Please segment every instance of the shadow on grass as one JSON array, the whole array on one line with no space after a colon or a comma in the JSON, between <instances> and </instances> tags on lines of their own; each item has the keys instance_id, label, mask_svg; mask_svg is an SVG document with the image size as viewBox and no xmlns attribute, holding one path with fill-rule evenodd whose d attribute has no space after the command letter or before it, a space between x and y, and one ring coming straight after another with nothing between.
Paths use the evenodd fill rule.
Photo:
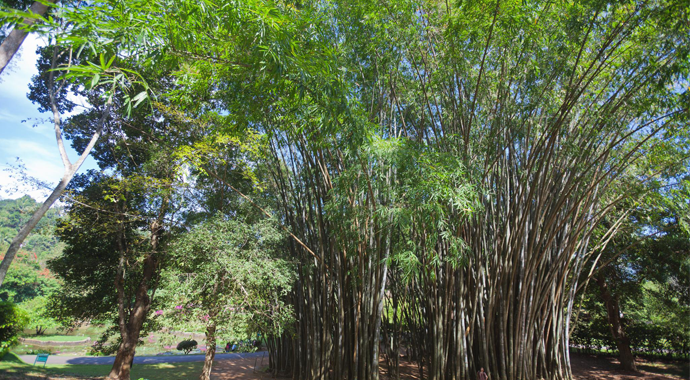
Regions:
<instances>
[{"instance_id":1,"label":"shadow on grass","mask_svg":"<svg viewBox=\"0 0 690 380\"><path fill-rule=\"evenodd\" d=\"M112 365L79 365L49 364L45 367L25 363L16 355L11 353L6 355L0 363L0 379L22 380L45 379L57 378L62 379L103 379L109 372ZM131 374L132 379L144 378L150 380L184 380L198 377L203 367L203 362L189 362L185 363L134 364Z\"/></svg>"},{"instance_id":2,"label":"shadow on grass","mask_svg":"<svg viewBox=\"0 0 690 380\"><path fill-rule=\"evenodd\" d=\"M671 375L687 379L690 372L690 362L672 361L646 361L642 363L637 363L638 370L659 375Z\"/></svg>"},{"instance_id":3,"label":"shadow on grass","mask_svg":"<svg viewBox=\"0 0 690 380\"><path fill-rule=\"evenodd\" d=\"M151 380L182 380L198 378L202 370L203 362L189 362L185 363L167 363L134 365L131 372L131 378L136 379L143 378Z\"/></svg>"}]
</instances>

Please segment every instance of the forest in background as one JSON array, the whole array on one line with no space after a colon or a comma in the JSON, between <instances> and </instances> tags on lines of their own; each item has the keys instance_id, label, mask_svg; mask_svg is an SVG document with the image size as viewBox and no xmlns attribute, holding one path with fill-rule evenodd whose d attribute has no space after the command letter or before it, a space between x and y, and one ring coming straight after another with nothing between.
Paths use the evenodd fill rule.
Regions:
<instances>
[{"instance_id":1,"label":"forest in background","mask_svg":"<svg viewBox=\"0 0 690 380\"><path fill-rule=\"evenodd\" d=\"M21 252L0 291L0 300L18 303L28 302L39 296L47 296L58 287L58 282L47 268L47 261L56 257L62 252L62 247L54 233L55 224L61 212L61 208L57 207L50 210L35 229L32 235L25 240ZM10 241L40 205L28 195L14 200L8 199L0 200L0 250L6 251Z\"/></svg>"}]
</instances>

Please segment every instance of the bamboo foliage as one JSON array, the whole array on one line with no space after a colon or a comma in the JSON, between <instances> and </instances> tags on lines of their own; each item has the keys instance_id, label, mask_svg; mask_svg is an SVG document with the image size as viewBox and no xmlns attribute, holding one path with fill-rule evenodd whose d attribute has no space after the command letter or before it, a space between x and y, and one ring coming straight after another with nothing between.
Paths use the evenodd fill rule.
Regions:
<instances>
[{"instance_id":1,"label":"bamboo foliage","mask_svg":"<svg viewBox=\"0 0 690 380\"><path fill-rule=\"evenodd\" d=\"M348 115L340 125L340 134L330 140L319 133L317 123L302 118L304 133L274 139L275 175L290 226L319 251L319 259L303 264L298 299L300 329L294 351L294 378L378 378L379 341L395 378L403 346L418 363L422 376L433 379L468 379L483 365L495 379L569 379L568 326L579 275L591 252L587 248L594 226L620 200L601 197L656 136L682 124L679 93L659 89L673 79L670 68L680 63L681 34L667 33L658 44L649 45L645 32L670 26L660 17L678 10L675 3L612 5L603 4L562 6L499 1L455 6L431 3L339 4L330 16L341 39L347 78L354 84L359 116ZM359 135L359 142L348 144L342 135Z\"/></svg>"}]
</instances>

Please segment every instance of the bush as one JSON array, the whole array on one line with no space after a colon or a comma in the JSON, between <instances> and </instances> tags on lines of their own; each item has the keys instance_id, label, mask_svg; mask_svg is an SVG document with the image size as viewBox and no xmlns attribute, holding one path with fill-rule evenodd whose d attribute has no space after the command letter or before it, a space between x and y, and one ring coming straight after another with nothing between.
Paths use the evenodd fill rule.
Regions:
<instances>
[{"instance_id":1,"label":"bush","mask_svg":"<svg viewBox=\"0 0 690 380\"><path fill-rule=\"evenodd\" d=\"M9 301L0 301L0 357L3 357L13 347L18 343L17 335L23 330L29 321L29 319L25 311L19 308L13 303Z\"/></svg>"},{"instance_id":2,"label":"bush","mask_svg":"<svg viewBox=\"0 0 690 380\"><path fill-rule=\"evenodd\" d=\"M116 353L119 347L119 344L108 344L107 342L103 342L97 341L87 349L87 355L94 356L108 356Z\"/></svg>"},{"instance_id":3,"label":"bush","mask_svg":"<svg viewBox=\"0 0 690 380\"><path fill-rule=\"evenodd\" d=\"M49 348L45 349L41 348L42 349L32 349L26 352L26 355L49 354L53 354L53 350Z\"/></svg>"},{"instance_id":4,"label":"bush","mask_svg":"<svg viewBox=\"0 0 690 380\"><path fill-rule=\"evenodd\" d=\"M196 348L198 343L194 340L184 340L177 345L177 350L184 351L186 355L187 354L191 351Z\"/></svg>"},{"instance_id":5,"label":"bush","mask_svg":"<svg viewBox=\"0 0 690 380\"><path fill-rule=\"evenodd\" d=\"M87 355L98 356L107 356L116 353L120 345L121 339L118 338L116 342L108 344L108 340L112 335L113 329L104 331L97 341L90 346L87 350Z\"/></svg>"}]
</instances>

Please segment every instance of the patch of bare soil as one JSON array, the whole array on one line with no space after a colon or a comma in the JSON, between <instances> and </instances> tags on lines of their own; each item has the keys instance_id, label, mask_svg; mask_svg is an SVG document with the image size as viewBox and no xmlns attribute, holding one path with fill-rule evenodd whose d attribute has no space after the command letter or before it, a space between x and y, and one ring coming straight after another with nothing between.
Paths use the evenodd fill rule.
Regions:
<instances>
[{"instance_id":1,"label":"patch of bare soil","mask_svg":"<svg viewBox=\"0 0 690 380\"><path fill-rule=\"evenodd\" d=\"M639 372L629 372L618 369L619 363L615 358L578 354L571 354L571 361L574 380L690 380L690 365L685 363L658 361L651 361L639 358L636 361ZM219 360L215 362L211 380L250 380L269 379L273 377L261 370L269 364L266 357L263 362L259 359ZM401 357L400 362L400 380L418 380L420 376L418 366ZM389 378L386 364L382 357L380 362L381 374L382 379Z\"/></svg>"},{"instance_id":2,"label":"patch of bare soil","mask_svg":"<svg viewBox=\"0 0 690 380\"><path fill-rule=\"evenodd\" d=\"M399 371L401 380L416 380L420 378L420 373L419 368L417 363L409 361L406 357L402 356L399 360ZM379 362L380 378L385 379L391 378L388 369L384 356L380 356Z\"/></svg>"},{"instance_id":3,"label":"patch of bare soil","mask_svg":"<svg viewBox=\"0 0 690 380\"><path fill-rule=\"evenodd\" d=\"M262 370L268 366L268 357L262 358L257 358L234 359L216 360L214 361L213 368L211 375L211 380L247 380L268 379L272 377L271 375Z\"/></svg>"},{"instance_id":4,"label":"patch of bare soil","mask_svg":"<svg viewBox=\"0 0 690 380\"><path fill-rule=\"evenodd\" d=\"M269 379L273 378L272 374L264 372L268 365L268 358L264 357L263 363L261 358L234 359L220 360L215 360L211 377L212 380L252 380ZM400 380L412 380L419 379L419 371L417 365L404 359L400 359ZM388 377L385 362L382 357L380 362L381 374L384 379Z\"/></svg>"},{"instance_id":5,"label":"patch of bare soil","mask_svg":"<svg viewBox=\"0 0 690 380\"><path fill-rule=\"evenodd\" d=\"M261 358L220 360L215 361L211 377L212 380L250 380L269 379L273 378L271 374L264 372L268 364L268 358L266 357L262 362ZM416 380L420 378L419 373L419 369L416 363L411 362L404 358L400 358L400 380ZM383 379L389 378L386 363L382 355L379 362L381 377Z\"/></svg>"},{"instance_id":6,"label":"patch of bare soil","mask_svg":"<svg viewBox=\"0 0 690 380\"><path fill-rule=\"evenodd\" d=\"M641 358L636 358L636 364L638 372L625 371L620 369L618 360L616 358L591 355L577 354L571 354L571 366L574 380L675 380L690 379L690 367L688 363L670 362L660 360L652 361Z\"/></svg>"}]
</instances>

